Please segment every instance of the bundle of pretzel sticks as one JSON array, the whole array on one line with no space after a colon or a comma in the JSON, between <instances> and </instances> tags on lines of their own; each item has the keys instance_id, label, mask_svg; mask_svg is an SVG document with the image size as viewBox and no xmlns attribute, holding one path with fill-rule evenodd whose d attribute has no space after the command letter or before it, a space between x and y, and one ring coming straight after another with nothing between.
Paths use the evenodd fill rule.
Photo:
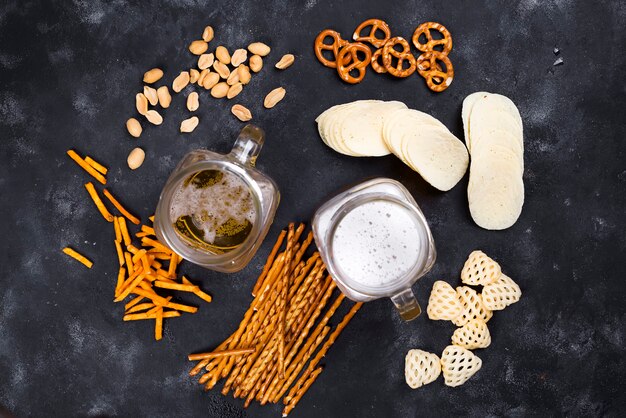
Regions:
<instances>
[{"instance_id":1,"label":"bundle of pretzel sticks","mask_svg":"<svg viewBox=\"0 0 626 418\"><path fill-rule=\"evenodd\" d=\"M213 352L189 355L189 361L199 361L190 372L191 377L200 375L199 382L208 390L213 388L221 378L226 379L222 392L225 396L232 390L235 397L245 399L245 408L255 399L263 405L269 402L276 403L283 399L283 416L287 416L294 408L322 371L319 363L345 327L360 308L362 303L355 303L334 328L328 324L344 300L344 294L335 290L336 286L331 277L326 274L324 264L317 251L304 261L303 256L314 238L311 232L300 242L305 227L302 223L297 227L292 223L280 234L254 287L252 294L254 298L235 332L218 346ZM285 249L281 250L286 237Z\"/></svg>"}]
</instances>

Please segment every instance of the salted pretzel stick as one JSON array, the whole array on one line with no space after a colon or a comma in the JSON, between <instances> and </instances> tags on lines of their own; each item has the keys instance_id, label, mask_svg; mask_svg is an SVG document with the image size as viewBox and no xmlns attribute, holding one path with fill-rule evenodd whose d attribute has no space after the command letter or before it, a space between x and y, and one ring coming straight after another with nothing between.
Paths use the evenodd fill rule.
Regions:
<instances>
[{"instance_id":1,"label":"salted pretzel stick","mask_svg":"<svg viewBox=\"0 0 626 418\"><path fill-rule=\"evenodd\" d=\"M100 198L95 188L91 182L85 183L85 187L101 215L109 222L113 222L113 216L108 210Z\"/></svg>"},{"instance_id":2,"label":"salted pretzel stick","mask_svg":"<svg viewBox=\"0 0 626 418\"><path fill-rule=\"evenodd\" d=\"M315 253L307 262L308 264L310 260L314 264L310 265L304 269L301 273L305 273L306 275L304 279L297 278L294 282L294 284L302 281L308 279L312 274L314 277L318 270L323 267L323 261L319 258L319 254L315 255ZM300 289L299 285L298 287L293 286L290 288L289 299L292 299L299 290ZM312 272L315 271L315 273Z\"/></svg>"},{"instance_id":3,"label":"salted pretzel stick","mask_svg":"<svg viewBox=\"0 0 626 418\"><path fill-rule=\"evenodd\" d=\"M280 299L278 333L278 350L280 369L279 371L281 378L284 374L284 360L285 338L287 306L287 300L289 280L289 274L291 265L291 261L294 242L294 223L289 224L288 238L286 252L286 259L284 268L282 272L282 285Z\"/></svg>"},{"instance_id":4,"label":"salted pretzel stick","mask_svg":"<svg viewBox=\"0 0 626 418\"><path fill-rule=\"evenodd\" d=\"M239 349L235 349L202 353L192 354L188 355L188 360L195 361L204 359L208 359L225 356L239 356L245 354L253 353L256 350L253 348L241 348Z\"/></svg>"},{"instance_id":5,"label":"salted pretzel stick","mask_svg":"<svg viewBox=\"0 0 626 418\"><path fill-rule=\"evenodd\" d=\"M321 366L311 373L310 378L306 381L304 383L301 389L297 393L291 402L283 408L282 416L285 417L293 410L302 397L308 390L322 371L323 369Z\"/></svg>"},{"instance_id":6,"label":"salted pretzel stick","mask_svg":"<svg viewBox=\"0 0 626 418\"><path fill-rule=\"evenodd\" d=\"M278 237L276 242L268 257L265 265L252 291L252 295L255 296L263 285L263 282L269 271L274 262L277 253L281 246L283 241L286 234L286 230L282 230Z\"/></svg>"},{"instance_id":7,"label":"salted pretzel stick","mask_svg":"<svg viewBox=\"0 0 626 418\"><path fill-rule=\"evenodd\" d=\"M103 175L107 175L108 170L106 167L92 159L89 155L84 158L84 161L95 169Z\"/></svg>"},{"instance_id":8,"label":"salted pretzel stick","mask_svg":"<svg viewBox=\"0 0 626 418\"><path fill-rule=\"evenodd\" d=\"M200 370L206 366L209 363L210 359L205 359L196 364L189 373L190 376L194 376L198 374ZM232 336L222 342L215 350L216 351L220 351L224 349L226 345L230 342Z\"/></svg>"},{"instance_id":9,"label":"salted pretzel stick","mask_svg":"<svg viewBox=\"0 0 626 418\"><path fill-rule=\"evenodd\" d=\"M106 178L100 173L90 165L73 150L68 150L67 155L73 160L82 168L102 184L106 184Z\"/></svg>"},{"instance_id":10,"label":"salted pretzel stick","mask_svg":"<svg viewBox=\"0 0 626 418\"><path fill-rule=\"evenodd\" d=\"M119 210L121 214L130 220L130 221L136 225L140 225L140 220L125 209L117 199L104 187L103 192L104 196Z\"/></svg>"},{"instance_id":11,"label":"salted pretzel stick","mask_svg":"<svg viewBox=\"0 0 626 418\"><path fill-rule=\"evenodd\" d=\"M296 304L292 316L298 317L303 309L303 305L301 304ZM324 273L324 272L321 268L317 273L313 279L313 283L319 281L322 277ZM293 300L297 301L297 295L295 299ZM289 329L290 328L286 329L289 330Z\"/></svg>"},{"instance_id":12,"label":"salted pretzel stick","mask_svg":"<svg viewBox=\"0 0 626 418\"><path fill-rule=\"evenodd\" d=\"M285 405L288 405L297 393L298 387L302 387L309 377L314 373L314 369L322 358L323 358L330 347L335 341L339 335L352 318L361 307L363 302L358 302L353 306L340 322L319 351L309 364L305 372L289 393L284 400Z\"/></svg>"},{"instance_id":13,"label":"salted pretzel stick","mask_svg":"<svg viewBox=\"0 0 626 418\"><path fill-rule=\"evenodd\" d=\"M292 262L292 269L299 263L305 252L311 243L313 239L313 234L311 230L303 242L300 247L296 252L296 254L293 261Z\"/></svg>"}]
</instances>

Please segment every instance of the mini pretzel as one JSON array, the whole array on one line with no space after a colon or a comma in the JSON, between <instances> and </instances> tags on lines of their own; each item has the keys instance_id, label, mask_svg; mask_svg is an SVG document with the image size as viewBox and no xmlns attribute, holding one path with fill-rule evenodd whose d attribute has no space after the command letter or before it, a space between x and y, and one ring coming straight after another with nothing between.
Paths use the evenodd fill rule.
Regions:
<instances>
[{"instance_id":1,"label":"mini pretzel","mask_svg":"<svg viewBox=\"0 0 626 418\"><path fill-rule=\"evenodd\" d=\"M360 24L355 31L353 35L353 40L360 42L367 42L377 48L382 47L389 39L391 35L390 29L387 23L381 20L377 19L368 19ZM368 36L361 35L362 30L369 26L371 26L370 32ZM384 34L384 38L376 38L376 31L381 30Z\"/></svg>"},{"instance_id":2,"label":"mini pretzel","mask_svg":"<svg viewBox=\"0 0 626 418\"><path fill-rule=\"evenodd\" d=\"M348 44L348 41L344 40L338 32L328 29L324 30L316 37L314 45L315 53L318 59L325 67L336 68L336 58L338 53L341 48ZM327 59L323 56L323 50L328 50L332 51L335 61ZM329 44L323 42L329 37L333 38L333 42Z\"/></svg>"},{"instance_id":3,"label":"mini pretzel","mask_svg":"<svg viewBox=\"0 0 626 418\"><path fill-rule=\"evenodd\" d=\"M348 83L353 84L359 83L365 76L367 66L370 64L372 54L370 48L363 43L355 42L356 43L351 43L342 48L337 56L337 71L342 80ZM361 52L365 54L365 58L361 61L358 56L358 52ZM359 75L355 77L349 74L354 70L358 70Z\"/></svg>"},{"instance_id":4,"label":"mini pretzel","mask_svg":"<svg viewBox=\"0 0 626 418\"><path fill-rule=\"evenodd\" d=\"M452 83L454 75L454 70L451 62L447 55L437 51L430 51L419 56L417 60L417 70L421 76L425 79L430 90L437 92L441 92L448 88L451 83ZM441 61L445 66L446 71L444 72L437 61Z\"/></svg>"},{"instance_id":5,"label":"mini pretzel","mask_svg":"<svg viewBox=\"0 0 626 418\"><path fill-rule=\"evenodd\" d=\"M382 55L383 64L389 73L397 77L401 77L402 78L407 77L414 73L416 69L416 60L410 50L410 46L404 38L400 37L395 37L388 40L384 45ZM397 51L394 46L399 44L403 47L403 51ZM392 56L398 59L396 66L392 66ZM404 61L408 61L410 67L406 68L403 68Z\"/></svg>"},{"instance_id":6,"label":"mini pretzel","mask_svg":"<svg viewBox=\"0 0 626 418\"><path fill-rule=\"evenodd\" d=\"M434 22L425 22L417 27L413 35L412 40L413 43L418 50L425 52L436 51L434 47L441 46L443 48L440 52L447 55L452 50L452 38L450 32L441 24ZM435 30L441 33L443 37L442 39L433 39L431 32L431 30ZM425 36L427 43L422 43L418 40L422 34Z\"/></svg>"},{"instance_id":7,"label":"mini pretzel","mask_svg":"<svg viewBox=\"0 0 626 418\"><path fill-rule=\"evenodd\" d=\"M388 72L380 60L382 57L382 49L378 49L372 54L371 63L372 68L376 73L383 74L381 73L386 73Z\"/></svg>"}]
</instances>

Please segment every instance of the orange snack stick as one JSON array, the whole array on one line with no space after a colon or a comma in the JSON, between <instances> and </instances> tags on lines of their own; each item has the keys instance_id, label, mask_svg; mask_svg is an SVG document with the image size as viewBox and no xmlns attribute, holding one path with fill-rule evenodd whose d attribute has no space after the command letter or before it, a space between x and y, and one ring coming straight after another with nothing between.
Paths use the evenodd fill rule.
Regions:
<instances>
[{"instance_id":1,"label":"orange snack stick","mask_svg":"<svg viewBox=\"0 0 626 418\"><path fill-rule=\"evenodd\" d=\"M156 304L160 304L158 305L163 306L168 303L167 299L162 297L158 295L148 286L149 290L141 288L136 288L131 292L133 293L151 300Z\"/></svg>"},{"instance_id":2,"label":"orange snack stick","mask_svg":"<svg viewBox=\"0 0 626 418\"><path fill-rule=\"evenodd\" d=\"M121 243L122 239L119 223L118 219L119 218L114 216L114 220L113 221L114 225L115 237L115 241L117 241Z\"/></svg>"},{"instance_id":3,"label":"orange snack stick","mask_svg":"<svg viewBox=\"0 0 626 418\"><path fill-rule=\"evenodd\" d=\"M155 340L157 340L158 341L162 339L163 321L163 314L164 316L163 308L161 308L156 312L155 331Z\"/></svg>"},{"instance_id":4,"label":"orange snack stick","mask_svg":"<svg viewBox=\"0 0 626 418\"><path fill-rule=\"evenodd\" d=\"M89 156L86 156L84 160L84 161L95 169L103 175L107 175L108 169L104 166L94 160Z\"/></svg>"},{"instance_id":5,"label":"orange snack stick","mask_svg":"<svg viewBox=\"0 0 626 418\"><path fill-rule=\"evenodd\" d=\"M154 304L150 302L145 302L147 303L141 303L134 306L127 310L126 310L125 314L135 313L142 310L151 309L155 306Z\"/></svg>"},{"instance_id":6,"label":"orange snack stick","mask_svg":"<svg viewBox=\"0 0 626 418\"><path fill-rule=\"evenodd\" d=\"M84 265L88 268L90 268L93 266L93 262L88 259L84 256L72 249L68 247L65 247L62 251L66 254L78 261Z\"/></svg>"},{"instance_id":7,"label":"orange snack stick","mask_svg":"<svg viewBox=\"0 0 626 418\"><path fill-rule=\"evenodd\" d=\"M136 297L125 305L125 310L128 310L137 304L143 299L144 299L144 296L138 296Z\"/></svg>"},{"instance_id":8,"label":"orange snack stick","mask_svg":"<svg viewBox=\"0 0 626 418\"><path fill-rule=\"evenodd\" d=\"M137 286L144 278L144 273L139 270L136 270L132 277L127 280L125 284L122 288L123 289L118 297L113 300L116 302L118 302L126 298Z\"/></svg>"},{"instance_id":9,"label":"orange snack stick","mask_svg":"<svg viewBox=\"0 0 626 418\"><path fill-rule=\"evenodd\" d=\"M154 229L153 228L146 225L142 225L141 227L141 231L149 234L155 236L156 234Z\"/></svg>"},{"instance_id":10,"label":"orange snack stick","mask_svg":"<svg viewBox=\"0 0 626 418\"><path fill-rule=\"evenodd\" d=\"M170 302L169 302L164 306L179 311L190 313L196 313L198 309L197 307L181 304Z\"/></svg>"},{"instance_id":11,"label":"orange snack stick","mask_svg":"<svg viewBox=\"0 0 626 418\"><path fill-rule=\"evenodd\" d=\"M105 206L97 193L96 189L90 181L84 185L95 205L103 217L109 222L113 222L113 216L108 210Z\"/></svg>"},{"instance_id":12,"label":"orange snack stick","mask_svg":"<svg viewBox=\"0 0 626 418\"><path fill-rule=\"evenodd\" d=\"M140 313L130 314L124 315L123 320L125 321L142 320L151 319L155 319L157 315L155 311L154 313ZM180 312L174 311L168 311L162 313L162 318L168 318L179 317L181 316Z\"/></svg>"},{"instance_id":13,"label":"orange snack stick","mask_svg":"<svg viewBox=\"0 0 626 418\"><path fill-rule=\"evenodd\" d=\"M154 286L160 288L189 292L194 292L198 287L194 285L181 284L177 283L171 283L159 280L158 280L154 282Z\"/></svg>"},{"instance_id":14,"label":"orange snack stick","mask_svg":"<svg viewBox=\"0 0 626 418\"><path fill-rule=\"evenodd\" d=\"M141 240L143 246L150 246L154 248L159 249L161 253L162 252L169 254L173 251L158 241L145 237Z\"/></svg>"},{"instance_id":15,"label":"orange snack stick","mask_svg":"<svg viewBox=\"0 0 626 418\"><path fill-rule=\"evenodd\" d=\"M106 184L106 179L103 175L90 165L73 150L68 150L67 155L73 160L82 168L102 184Z\"/></svg>"},{"instance_id":16,"label":"orange snack stick","mask_svg":"<svg viewBox=\"0 0 626 418\"><path fill-rule=\"evenodd\" d=\"M134 270L132 260L132 256L129 252L125 252L124 254L126 265L128 269L128 273L131 274L135 271Z\"/></svg>"},{"instance_id":17,"label":"orange snack stick","mask_svg":"<svg viewBox=\"0 0 626 418\"><path fill-rule=\"evenodd\" d=\"M120 213L127 218L133 223L136 225L140 225L140 220L125 209L118 200L114 198L112 194L105 188L103 191L104 196L117 208Z\"/></svg>"},{"instance_id":18,"label":"orange snack stick","mask_svg":"<svg viewBox=\"0 0 626 418\"><path fill-rule=\"evenodd\" d=\"M122 217L118 217L118 221L121 233L124 243L124 245L128 247L132 243L128 230L126 222L126 219ZM130 249L128 250L132 252Z\"/></svg>"},{"instance_id":19,"label":"orange snack stick","mask_svg":"<svg viewBox=\"0 0 626 418\"><path fill-rule=\"evenodd\" d=\"M199 287L195 286L196 288L193 292L194 294L208 303L212 302L212 297L208 294L202 291ZM192 284L187 278L183 276L182 281L183 283L188 285L192 285Z\"/></svg>"},{"instance_id":20,"label":"orange snack stick","mask_svg":"<svg viewBox=\"0 0 626 418\"><path fill-rule=\"evenodd\" d=\"M125 261L123 253L120 242L116 240L114 242L116 249L117 254L120 267L124 265Z\"/></svg>"},{"instance_id":21,"label":"orange snack stick","mask_svg":"<svg viewBox=\"0 0 626 418\"><path fill-rule=\"evenodd\" d=\"M126 273L126 269L124 267L120 267L118 274L115 291L115 294L118 294L119 290L120 291L124 281L124 278Z\"/></svg>"},{"instance_id":22,"label":"orange snack stick","mask_svg":"<svg viewBox=\"0 0 626 418\"><path fill-rule=\"evenodd\" d=\"M177 277L176 276L176 271L179 259L177 254L173 252L172 253L170 261L168 268L168 277L173 278Z\"/></svg>"}]
</instances>

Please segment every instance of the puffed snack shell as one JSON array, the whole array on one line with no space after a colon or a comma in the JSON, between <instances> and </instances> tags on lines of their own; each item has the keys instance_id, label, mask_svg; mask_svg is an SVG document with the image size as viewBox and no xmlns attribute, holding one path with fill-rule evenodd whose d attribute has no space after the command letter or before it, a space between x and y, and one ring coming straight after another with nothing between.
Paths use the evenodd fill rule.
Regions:
<instances>
[{"instance_id":1,"label":"puffed snack shell","mask_svg":"<svg viewBox=\"0 0 626 418\"><path fill-rule=\"evenodd\" d=\"M461 347L471 350L488 347L491 342L491 337L487 325L482 321L478 319L471 320L461 328L457 328L453 334L451 340L452 344Z\"/></svg>"},{"instance_id":2,"label":"puffed snack shell","mask_svg":"<svg viewBox=\"0 0 626 418\"><path fill-rule=\"evenodd\" d=\"M500 278L495 282L484 287L482 293L482 300L485 307L491 310L501 310L510 305L519 301L522 293L518 285L510 278L504 274L501 274Z\"/></svg>"},{"instance_id":3,"label":"puffed snack shell","mask_svg":"<svg viewBox=\"0 0 626 418\"><path fill-rule=\"evenodd\" d=\"M428 317L432 320L454 320L462 313L463 307L455 290L447 282L439 280L439 281L434 282L432 290L429 298L427 310Z\"/></svg>"},{"instance_id":4,"label":"puffed snack shell","mask_svg":"<svg viewBox=\"0 0 626 418\"><path fill-rule=\"evenodd\" d=\"M475 250L468 257L461 272L461 280L464 284L473 285L480 285L485 286L498 280L501 274L501 270L500 265L480 250Z\"/></svg>"},{"instance_id":5,"label":"puffed snack shell","mask_svg":"<svg viewBox=\"0 0 626 418\"><path fill-rule=\"evenodd\" d=\"M471 288L464 286L456 287L457 294L462 305L463 305L463 309L460 315L451 321L458 326L464 325L473 319L480 319L486 324L493 315L492 311L485 307L481 295Z\"/></svg>"},{"instance_id":6,"label":"puffed snack shell","mask_svg":"<svg viewBox=\"0 0 626 418\"><path fill-rule=\"evenodd\" d=\"M409 387L415 389L432 382L438 378L441 372L441 359L435 354L417 349L409 350L405 358L405 380Z\"/></svg>"},{"instance_id":7,"label":"puffed snack shell","mask_svg":"<svg viewBox=\"0 0 626 418\"><path fill-rule=\"evenodd\" d=\"M444 382L447 386L454 387L462 385L478 371L482 365L482 361L470 351L464 348L453 345L449 345L444 350L441 357L442 372L444 377Z\"/></svg>"}]
</instances>

